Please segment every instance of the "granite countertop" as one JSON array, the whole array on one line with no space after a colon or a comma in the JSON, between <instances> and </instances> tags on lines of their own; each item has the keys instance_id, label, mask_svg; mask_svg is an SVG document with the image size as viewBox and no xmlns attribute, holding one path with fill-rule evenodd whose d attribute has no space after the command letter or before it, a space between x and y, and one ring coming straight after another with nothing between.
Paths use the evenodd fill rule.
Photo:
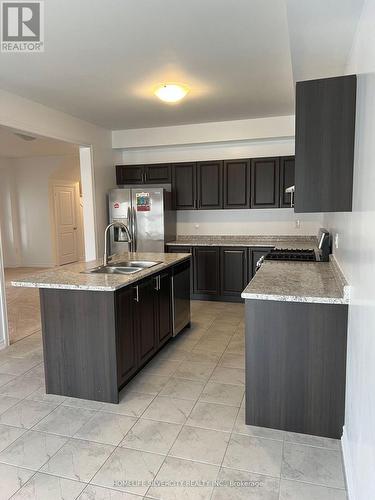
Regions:
<instances>
[{"instance_id":1,"label":"granite countertop","mask_svg":"<svg viewBox=\"0 0 375 500\"><path fill-rule=\"evenodd\" d=\"M97 260L89 262L82 262L58 267L34 274L29 275L25 278L12 281L12 285L18 287L61 289L97 291L113 291L129 285L180 262L190 258L186 253L124 253L113 258L110 262L111 264L127 260L142 260L157 261L161 263L154 266L129 275L113 274L88 274L84 272L102 265L102 260Z\"/></svg>"},{"instance_id":2,"label":"granite countertop","mask_svg":"<svg viewBox=\"0 0 375 500\"><path fill-rule=\"evenodd\" d=\"M254 236L234 235L181 235L174 241L166 243L167 245L180 246L247 246L254 247L258 246L263 247L267 246L281 248L281 249L288 248L311 249L315 249L317 244L316 236L280 236L258 235Z\"/></svg>"},{"instance_id":3,"label":"granite countertop","mask_svg":"<svg viewBox=\"0 0 375 500\"><path fill-rule=\"evenodd\" d=\"M349 301L349 287L345 279L334 258L329 262L285 262L265 261L259 270L242 293L242 298L250 299L282 301L336 304L347 304Z\"/></svg>"}]
</instances>

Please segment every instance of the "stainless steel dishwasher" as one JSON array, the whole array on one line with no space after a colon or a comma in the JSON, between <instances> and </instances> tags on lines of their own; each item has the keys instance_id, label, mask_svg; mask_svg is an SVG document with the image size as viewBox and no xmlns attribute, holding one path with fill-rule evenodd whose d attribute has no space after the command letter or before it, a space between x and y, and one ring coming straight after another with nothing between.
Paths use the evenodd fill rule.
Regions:
<instances>
[{"instance_id":1,"label":"stainless steel dishwasher","mask_svg":"<svg viewBox=\"0 0 375 500\"><path fill-rule=\"evenodd\" d=\"M181 263L173 268L171 280L172 280L172 309L173 331L174 338L181 330L187 326L190 326L191 317L190 306L190 260Z\"/></svg>"}]
</instances>

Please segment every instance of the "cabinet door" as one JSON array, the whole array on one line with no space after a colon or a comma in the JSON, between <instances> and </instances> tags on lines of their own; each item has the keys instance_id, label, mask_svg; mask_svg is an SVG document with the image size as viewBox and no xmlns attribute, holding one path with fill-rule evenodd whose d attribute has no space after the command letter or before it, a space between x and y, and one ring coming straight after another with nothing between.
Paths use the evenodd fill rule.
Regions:
<instances>
[{"instance_id":1,"label":"cabinet door","mask_svg":"<svg viewBox=\"0 0 375 500\"><path fill-rule=\"evenodd\" d=\"M247 268L248 256L248 248L243 248L232 247L230 248L220 248L221 288L221 295L226 296L234 296L239 297L241 293L245 288L248 282L248 272Z\"/></svg>"},{"instance_id":2,"label":"cabinet door","mask_svg":"<svg viewBox=\"0 0 375 500\"><path fill-rule=\"evenodd\" d=\"M223 208L222 176L223 162L221 161L211 161L207 162L201 162L197 164L198 209L219 209Z\"/></svg>"},{"instance_id":3,"label":"cabinet door","mask_svg":"<svg viewBox=\"0 0 375 500\"><path fill-rule=\"evenodd\" d=\"M296 135L295 139L296 149L296 183L295 212L319 212L352 211L353 173L356 101L356 75L343 76L296 83Z\"/></svg>"},{"instance_id":4,"label":"cabinet door","mask_svg":"<svg viewBox=\"0 0 375 500\"><path fill-rule=\"evenodd\" d=\"M279 205L279 158L260 158L251 160L251 179L252 193L251 208L277 208Z\"/></svg>"},{"instance_id":5,"label":"cabinet door","mask_svg":"<svg viewBox=\"0 0 375 500\"><path fill-rule=\"evenodd\" d=\"M295 184L295 159L292 155L291 157L281 157L280 160L280 207L285 208L293 206L290 193L285 193L285 189L289 188Z\"/></svg>"},{"instance_id":6,"label":"cabinet door","mask_svg":"<svg viewBox=\"0 0 375 500\"><path fill-rule=\"evenodd\" d=\"M133 288L126 288L117 292L116 297L116 328L117 358L118 386L124 384L133 374L137 368L137 347L135 338L134 323L134 292Z\"/></svg>"},{"instance_id":7,"label":"cabinet door","mask_svg":"<svg viewBox=\"0 0 375 500\"><path fill-rule=\"evenodd\" d=\"M196 163L182 163L180 164L176 164L172 166L172 171L174 199L175 210L190 210L196 208Z\"/></svg>"},{"instance_id":8,"label":"cabinet door","mask_svg":"<svg viewBox=\"0 0 375 500\"><path fill-rule=\"evenodd\" d=\"M250 208L250 164L249 160L226 160L224 163L224 173L223 177L224 191L224 208L235 209Z\"/></svg>"},{"instance_id":9,"label":"cabinet door","mask_svg":"<svg viewBox=\"0 0 375 500\"><path fill-rule=\"evenodd\" d=\"M156 323L157 319L157 300L154 279L150 279L147 281L142 283L135 288L136 299L137 303L137 326L138 348L138 362L139 366L143 365L154 353L157 347Z\"/></svg>"},{"instance_id":10,"label":"cabinet door","mask_svg":"<svg viewBox=\"0 0 375 500\"><path fill-rule=\"evenodd\" d=\"M144 169L143 165L135 165L137 166L129 165L116 165L116 179L117 185L134 184L142 184L144 181Z\"/></svg>"},{"instance_id":11,"label":"cabinet door","mask_svg":"<svg viewBox=\"0 0 375 500\"><path fill-rule=\"evenodd\" d=\"M258 260L263 256L267 255L267 254L273 247L258 247L250 249L249 250L249 280L250 280L254 277Z\"/></svg>"},{"instance_id":12,"label":"cabinet door","mask_svg":"<svg viewBox=\"0 0 375 500\"><path fill-rule=\"evenodd\" d=\"M169 253L192 253L192 247L184 246L175 245L177 246L169 245L167 245L166 248L166 252Z\"/></svg>"},{"instance_id":13,"label":"cabinet door","mask_svg":"<svg viewBox=\"0 0 375 500\"><path fill-rule=\"evenodd\" d=\"M158 347L165 343L172 335L172 320L171 307L172 303L171 288L171 275L167 272L158 276L156 280L158 295L158 326L157 330L158 340Z\"/></svg>"},{"instance_id":14,"label":"cabinet door","mask_svg":"<svg viewBox=\"0 0 375 500\"><path fill-rule=\"evenodd\" d=\"M220 283L219 270L219 249L215 247L195 247L193 251L194 284L194 293L201 294L218 295L220 290L219 281Z\"/></svg>"},{"instance_id":15,"label":"cabinet door","mask_svg":"<svg viewBox=\"0 0 375 500\"><path fill-rule=\"evenodd\" d=\"M144 165L145 184L171 183L171 173L169 164L157 164L155 165Z\"/></svg>"}]
</instances>

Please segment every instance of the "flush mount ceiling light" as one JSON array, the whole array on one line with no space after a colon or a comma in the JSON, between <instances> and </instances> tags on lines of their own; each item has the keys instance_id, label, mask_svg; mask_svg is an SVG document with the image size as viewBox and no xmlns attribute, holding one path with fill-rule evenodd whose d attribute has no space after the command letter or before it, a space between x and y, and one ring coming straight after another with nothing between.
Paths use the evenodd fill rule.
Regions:
<instances>
[{"instance_id":1,"label":"flush mount ceiling light","mask_svg":"<svg viewBox=\"0 0 375 500\"><path fill-rule=\"evenodd\" d=\"M190 89L186 85L173 83L167 83L158 86L154 92L155 95L162 101L171 103L178 102L186 96Z\"/></svg>"}]
</instances>

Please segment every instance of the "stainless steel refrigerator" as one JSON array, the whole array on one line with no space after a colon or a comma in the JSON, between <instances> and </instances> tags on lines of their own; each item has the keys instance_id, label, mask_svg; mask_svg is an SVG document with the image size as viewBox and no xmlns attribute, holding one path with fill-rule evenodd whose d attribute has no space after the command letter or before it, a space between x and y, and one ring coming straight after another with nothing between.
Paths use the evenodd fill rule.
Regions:
<instances>
[{"instance_id":1,"label":"stainless steel refrigerator","mask_svg":"<svg viewBox=\"0 0 375 500\"><path fill-rule=\"evenodd\" d=\"M127 238L125 232L117 227L111 228L110 249L111 255L128 251L139 252L164 252L166 242L175 240L176 234L176 214L173 208L172 200L171 185L153 185L131 186L124 188L111 189L108 196L109 206L109 222L119 221L128 226L133 241L130 245L126 242Z\"/></svg>"}]
</instances>

